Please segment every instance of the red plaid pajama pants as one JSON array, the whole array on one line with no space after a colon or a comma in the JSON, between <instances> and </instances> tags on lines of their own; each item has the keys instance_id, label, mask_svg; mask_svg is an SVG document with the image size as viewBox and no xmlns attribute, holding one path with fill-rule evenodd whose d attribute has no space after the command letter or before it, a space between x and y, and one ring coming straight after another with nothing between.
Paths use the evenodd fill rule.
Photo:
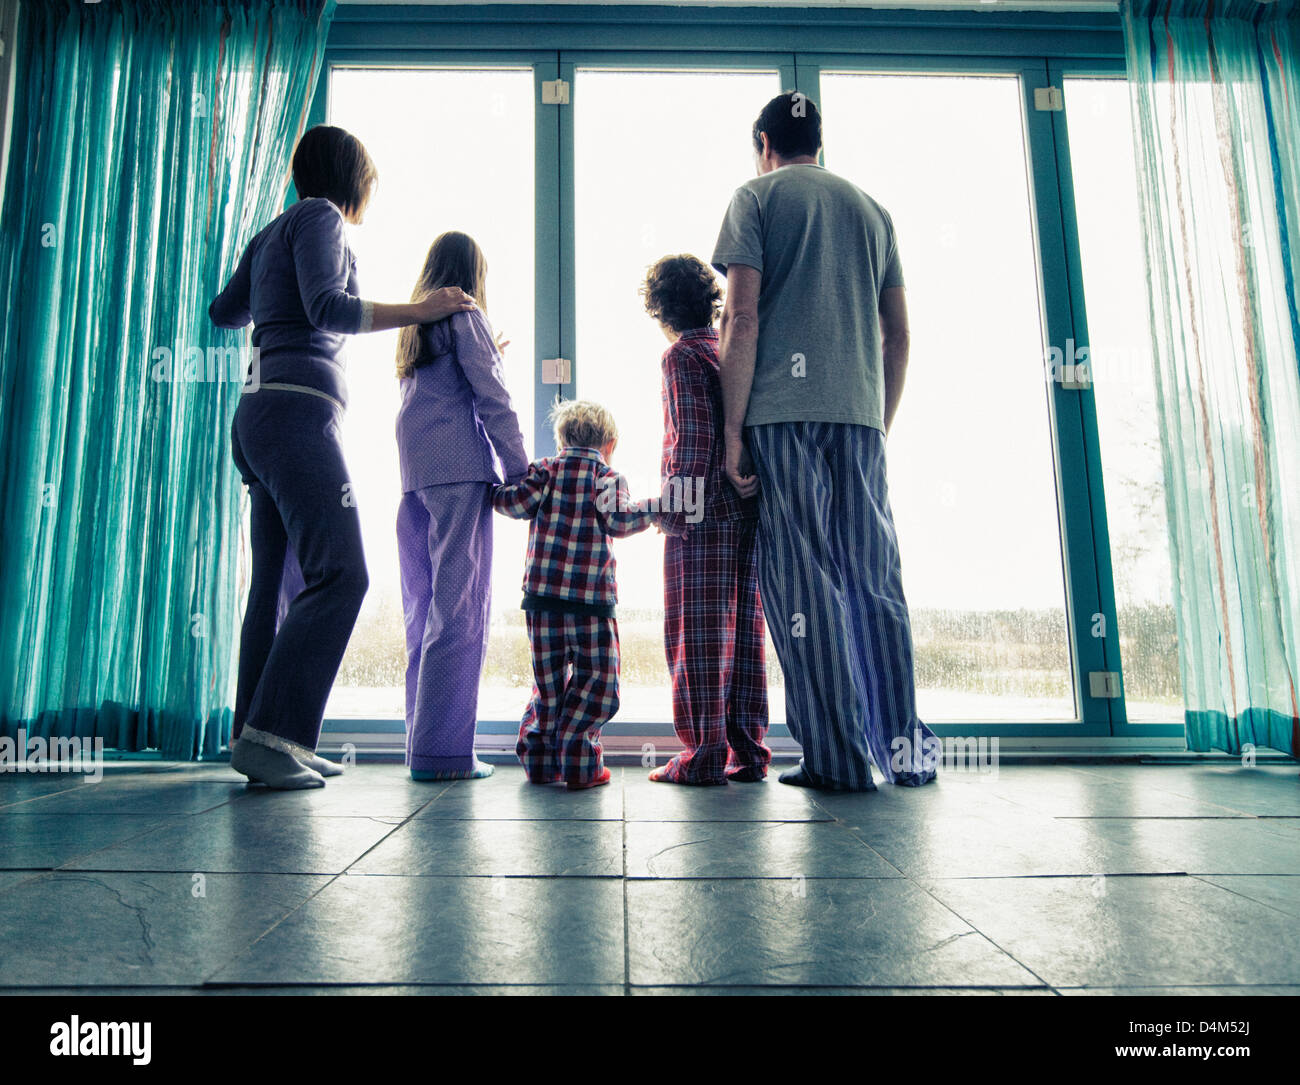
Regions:
<instances>
[{"instance_id":1,"label":"red plaid pajama pants","mask_svg":"<svg viewBox=\"0 0 1300 1085\"><path fill-rule=\"evenodd\" d=\"M561 779L576 786L587 784L603 769L600 730L619 709L619 639L616 619L591 616L532 611L525 613L535 682L533 695L524 715L516 750L531 783L552 783Z\"/></svg>"},{"instance_id":2,"label":"red plaid pajama pants","mask_svg":"<svg viewBox=\"0 0 1300 1085\"><path fill-rule=\"evenodd\" d=\"M768 727L763 615L757 584L757 524L753 521L724 521L694 525L688 538L667 537L665 541L665 650L672 681L674 728L685 749L668 763L664 774L673 781L687 783L722 783L730 775L754 780L765 776L772 754L764 742Z\"/></svg>"}]
</instances>

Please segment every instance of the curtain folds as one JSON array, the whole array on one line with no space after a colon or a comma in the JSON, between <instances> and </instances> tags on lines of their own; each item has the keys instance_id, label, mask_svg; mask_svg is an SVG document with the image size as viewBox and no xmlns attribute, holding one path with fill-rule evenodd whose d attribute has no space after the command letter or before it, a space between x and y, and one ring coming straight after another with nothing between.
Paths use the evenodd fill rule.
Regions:
<instances>
[{"instance_id":1,"label":"curtain folds","mask_svg":"<svg viewBox=\"0 0 1300 1085\"><path fill-rule=\"evenodd\" d=\"M1151 321L1189 748L1238 752L1249 743L1295 753L1300 745L1300 367L1300 317L1300 7L1291 0L1268 4L1244 0L1123 0L1121 7L1130 84L1151 306Z\"/></svg>"},{"instance_id":2,"label":"curtain folds","mask_svg":"<svg viewBox=\"0 0 1300 1085\"><path fill-rule=\"evenodd\" d=\"M0 336L0 630L0 726L5 734L95 737L120 750L155 748L176 759L216 753L229 734L241 491L230 461L227 430L249 358L248 335L212 330L205 311L252 235L282 208L293 145L303 129L335 0L43 0L20 7L13 130L0 236L0 303L7 313Z\"/></svg>"}]
</instances>

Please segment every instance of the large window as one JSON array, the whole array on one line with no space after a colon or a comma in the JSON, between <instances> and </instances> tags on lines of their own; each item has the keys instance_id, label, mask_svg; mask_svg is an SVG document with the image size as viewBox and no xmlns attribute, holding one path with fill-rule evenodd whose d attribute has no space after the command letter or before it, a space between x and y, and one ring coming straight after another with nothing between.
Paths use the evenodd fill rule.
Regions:
<instances>
[{"instance_id":1,"label":"large window","mask_svg":"<svg viewBox=\"0 0 1300 1085\"><path fill-rule=\"evenodd\" d=\"M1182 720L1182 703L1165 502L1142 246L1127 83L1121 79L1074 78L1063 81L1089 331L1088 358L1094 386L1128 720L1135 721Z\"/></svg>"},{"instance_id":2,"label":"large window","mask_svg":"<svg viewBox=\"0 0 1300 1085\"><path fill-rule=\"evenodd\" d=\"M350 130L367 146L380 175L364 224L349 231L364 297L392 301L408 299L436 235L458 229L477 239L488 261L488 318L511 341L504 357L509 388L531 453L534 376L534 80L531 68L478 70L426 68L339 68L330 73L330 122ZM394 371L397 331L354 337L348 351L349 404L343 438L360 508L371 585L326 711L332 717L400 718L404 715L405 644L394 523L401 495L394 427L399 399ZM486 718L517 717L531 681L519 599L527 526L496 516L491 640L479 711Z\"/></svg>"},{"instance_id":3,"label":"large window","mask_svg":"<svg viewBox=\"0 0 1300 1085\"><path fill-rule=\"evenodd\" d=\"M657 324L646 315L638 290L648 267L664 254L691 253L708 263L732 190L755 174L749 130L759 107L782 89L776 71L735 72L592 70L579 68L574 79L574 117L577 395L601 402L614 413L621 433L613 465L628 477L634 497L658 491L663 429L660 359L667 344ZM619 568L620 634L623 666L621 719L628 720L671 720L671 694L663 646L663 537L654 530L614 543ZM699 116L701 102L707 102L707 130L701 139L688 119ZM781 678L774 652L769 648L769 675L775 685ZM772 715L784 718L783 697L774 689Z\"/></svg>"},{"instance_id":4,"label":"large window","mask_svg":"<svg viewBox=\"0 0 1300 1085\"><path fill-rule=\"evenodd\" d=\"M657 491L662 438L661 357L667 343L637 294L648 266L664 254L691 253L708 260L731 192L755 172L749 129L763 104L783 87L808 90L824 114L825 166L857 183L891 213L899 240L912 324L911 362L901 410L889 438L889 481L915 635L919 714L941 728L981 724L1026 733L1104 735L1121 721L1177 721L1180 700L1126 89L1122 79L1060 78L1057 63L984 50L982 57L867 57L865 37L854 54L740 53L732 42L627 55L611 43L585 52L505 52L449 21L439 32L451 45L377 53L358 30L327 64L328 120L356 132L374 155L381 178L365 224L351 233L365 295L389 301L408 297L432 239L449 228L476 236L490 261L488 317L510 340L506 373L530 450L550 448L545 406L558 393L605 403L622 431L614 462L638 497ZM394 532L397 502L395 332L354 339L345 440L360 502L372 587L327 711L330 716L400 720L405 656ZM662 642L662 536L653 531L617 543L624 704L607 737L660 735L672 713ZM501 734L521 715L532 679L519 604L527 526L497 517L492 634L479 715ZM1087 336L1095 385L1065 388L1045 380L1045 356ZM1064 88L1066 115L1036 109L1035 94L1053 80ZM772 721L784 721L781 669L768 649ZM1089 635L1099 614L1116 614L1117 637ZM1119 702L1103 695L1112 669L1123 669ZM572 377L554 386L555 358L572 359Z\"/></svg>"},{"instance_id":5,"label":"large window","mask_svg":"<svg viewBox=\"0 0 1300 1085\"><path fill-rule=\"evenodd\" d=\"M821 73L826 165L861 186L888 210L895 224L907 288L912 346L904 396L887 448L890 489L915 637L919 714L928 721L993 719L1068 720L1076 719L1049 399L1043 376L1044 336L1018 77Z\"/></svg>"}]
</instances>

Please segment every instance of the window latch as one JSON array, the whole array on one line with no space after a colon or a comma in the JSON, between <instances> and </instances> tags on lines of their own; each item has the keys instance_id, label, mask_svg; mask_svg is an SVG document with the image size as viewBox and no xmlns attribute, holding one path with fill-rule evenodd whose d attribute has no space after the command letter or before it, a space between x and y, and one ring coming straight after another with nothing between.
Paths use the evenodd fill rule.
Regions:
<instances>
[{"instance_id":1,"label":"window latch","mask_svg":"<svg viewBox=\"0 0 1300 1085\"><path fill-rule=\"evenodd\" d=\"M572 382L572 364L571 360L563 358L542 359L542 384L564 385Z\"/></svg>"},{"instance_id":2,"label":"window latch","mask_svg":"<svg viewBox=\"0 0 1300 1085\"><path fill-rule=\"evenodd\" d=\"M570 86L568 82L562 79L558 79L551 81L542 81L542 103L553 105L567 105L570 101Z\"/></svg>"},{"instance_id":3,"label":"window latch","mask_svg":"<svg viewBox=\"0 0 1300 1085\"><path fill-rule=\"evenodd\" d=\"M1064 111L1064 98L1062 88L1053 86L1034 88L1034 106L1036 111Z\"/></svg>"}]
</instances>

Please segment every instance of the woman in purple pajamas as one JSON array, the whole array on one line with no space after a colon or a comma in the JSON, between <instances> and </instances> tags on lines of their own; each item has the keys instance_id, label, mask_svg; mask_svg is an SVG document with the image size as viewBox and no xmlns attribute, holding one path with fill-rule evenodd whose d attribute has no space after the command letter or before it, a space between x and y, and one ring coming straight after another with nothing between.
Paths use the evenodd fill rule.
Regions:
<instances>
[{"instance_id":1,"label":"woman in purple pajamas","mask_svg":"<svg viewBox=\"0 0 1300 1085\"><path fill-rule=\"evenodd\" d=\"M210 305L211 320L221 328L241 328L253 323L252 344L260 353L260 380L246 386L231 424L232 455L251 499L252 578L241 633L230 765L251 781L286 790L320 787L343 768L316 755L325 704L368 585L356 504L341 499L351 486L339 433L347 396L342 351L348 336L435 321L474 304L458 289L422 294L416 304L385 304L362 299L343 223L361 223L377 174L367 151L355 137L338 127L316 126L303 134L292 159L292 176L299 200L252 238L228 283ZM288 554L295 556L303 587L276 622Z\"/></svg>"},{"instance_id":2,"label":"woman in purple pajamas","mask_svg":"<svg viewBox=\"0 0 1300 1085\"><path fill-rule=\"evenodd\" d=\"M396 521L408 656L406 679L407 764L416 780L482 778L493 770L474 756L479 681L486 653L491 587L492 537L491 490L496 483L521 481L529 465L518 420L505 386L500 351L485 315L486 260L474 240L461 232L447 232L435 239L412 297L412 303L448 287L459 287L476 300L480 308L401 333L397 358L402 398L396 425L403 496Z\"/></svg>"}]
</instances>

